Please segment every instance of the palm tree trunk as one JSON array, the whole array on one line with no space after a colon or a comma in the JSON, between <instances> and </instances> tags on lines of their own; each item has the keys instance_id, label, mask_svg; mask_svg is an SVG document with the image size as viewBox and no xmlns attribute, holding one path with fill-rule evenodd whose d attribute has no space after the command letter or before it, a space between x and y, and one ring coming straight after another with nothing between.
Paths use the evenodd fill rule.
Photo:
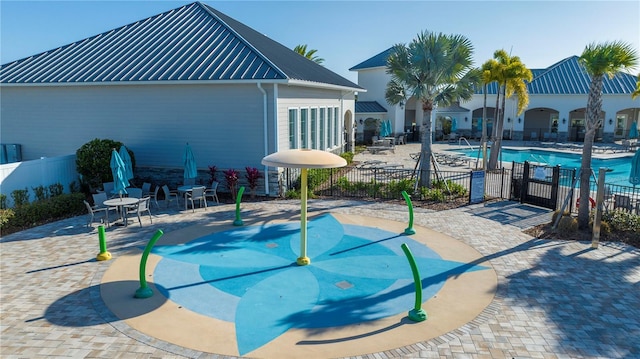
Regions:
<instances>
[{"instance_id":1,"label":"palm tree trunk","mask_svg":"<svg viewBox=\"0 0 640 359\"><path fill-rule=\"evenodd\" d=\"M432 151L431 144L431 138L432 134L431 129L431 125L432 103L426 101L423 105L423 119L420 127L421 139L420 173L420 186L428 188L431 188L431 182L430 178L431 174L431 155Z\"/></svg>"},{"instance_id":2,"label":"palm tree trunk","mask_svg":"<svg viewBox=\"0 0 640 359\"><path fill-rule=\"evenodd\" d=\"M603 75L597 76L593 75L591 81L589 94L586 111L587 111L587 117L585 120L586 131L583 146L581 167L580 184L580 193L579 197L580 203L578 210L578 224L579 228L584 229L588 228L589 220L590 203L589 199L590 195L590 178L592 171L591 165L593 144L596 133L600 125L600 116L602 101Z\"/></svg>"},{"instance_id":3,"label":"palm tree trunk","mask_svg":"<svg viewBox=\"0 0 640 359\"><path fill-rule=\"evenodd\" d=\"M578 224L579 228L584 229L588 228L590 205L589 196L590 198L590 179L592 171L591 165L593 141L594 141L596 129L590 129L585 132L585 137L583 145L580 178L579 204L578 211Z\"/></svg>"},{"instance_id":4,"label":"palm tree trunk","mask_svg":"<svg viewBox=\"0 0 640 359\"><path fill-rule=\"evenodd\" d=\"M483 87L484 100L483 104L482 125L482 135L481 139L483 159L483 170L487 171L487 112L487 93L488 85L485 83Z\"/></svg>"},{"instance_id":5,"label":"palm tree trunk","mask_svg":"<svg viewBox=\"0 0 640 359\"><path fill-rule=\"evenodd\" d=\"M500 122L500 117L501 112L499 104L502 86L498 86L497 96L496 101L496 107L494 113L494 122L492 138L492 142L489 161L488 169L496 169L499 151L497 146L499 145L499 138L501 137L498 133L499 126Z\"/></svg>"}]
</instances>

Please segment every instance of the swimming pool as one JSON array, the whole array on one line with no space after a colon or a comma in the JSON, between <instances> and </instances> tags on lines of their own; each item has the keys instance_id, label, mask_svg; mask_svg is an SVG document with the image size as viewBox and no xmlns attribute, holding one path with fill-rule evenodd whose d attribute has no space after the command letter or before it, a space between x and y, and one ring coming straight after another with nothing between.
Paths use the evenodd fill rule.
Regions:
<instances>
[{"instance_id":1,"label":"swimming pool","mask_svg":"<svg viewBox=\"0 0 640 359\"><path fill-rule=\"evenodd\" d=\"M503 148L502 153L502 162L541 162L552 166L559 165L563 168L569 168L578 169L581 165L581 153L569 153L535 149L526 149L520 150ZM631 184L628 182L631 166L631 157L606 159L592 158L592 168L595 172L597 177L599 168L604 167L614 170L606 173L606 183L609 183L626 186ZM478 158L478 149L458 149L450 151L458 153L462 153L467 156L474 158Z\"/></svg>"}]
</instances>

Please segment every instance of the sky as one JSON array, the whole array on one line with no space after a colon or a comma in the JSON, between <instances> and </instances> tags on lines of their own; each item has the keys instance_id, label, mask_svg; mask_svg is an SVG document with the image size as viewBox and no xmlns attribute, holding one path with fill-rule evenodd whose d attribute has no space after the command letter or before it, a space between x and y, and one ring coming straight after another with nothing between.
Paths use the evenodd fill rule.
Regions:
<instances>
[{"instance_id":1,"label":"sky","mask_svg":"<svg viewBox=\"0 0 640 359\"><path fill-rule=\"evenodd\" d=\"M317 50L317 55L325 60L322 65L357 84L357 73L350 68L398 43L407 44L423 31L466 36L474 46L475 67L480 65L493 57L494 51L503 49L520 59L529 69L544 68L570 56L579 56L588 44L609 41L624 41L640 52L640 1L439 1L242 1L216 1L202 0L207 4L289 48L302 44ZM65 1L14 1L0 0L0 63L4 64L49 50L188 4L193 1L146 0L142 1L97 1L87 0Z\"/></svg>"}]
</instances>

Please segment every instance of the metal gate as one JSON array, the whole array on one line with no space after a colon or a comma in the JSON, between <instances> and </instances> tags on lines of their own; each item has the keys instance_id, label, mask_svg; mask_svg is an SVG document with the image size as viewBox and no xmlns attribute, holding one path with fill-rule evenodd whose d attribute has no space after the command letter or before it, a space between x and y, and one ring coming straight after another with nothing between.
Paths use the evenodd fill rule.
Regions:
<instances>
[{"instance_id":1,"label":"metal gate","mask_svg":"<svg viewBox=\"0 0 640 359\"><path fill-rule=\"evenodd\" d=\"M533 165L528 162L520 163L512 163L512 183L511 200L519 201L521 203L525 203L556 210L558 202L558 194L560 175L560 166Z\"/></svg>"}]
</instances>

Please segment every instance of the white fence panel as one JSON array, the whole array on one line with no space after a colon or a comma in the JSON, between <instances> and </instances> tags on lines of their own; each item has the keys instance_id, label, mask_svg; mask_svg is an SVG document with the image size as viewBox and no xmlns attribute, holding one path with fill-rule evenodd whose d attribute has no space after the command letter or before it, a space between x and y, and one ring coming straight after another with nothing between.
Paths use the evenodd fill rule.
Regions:
<instances>
[{"instance_id":1,"label":"white fence panel","mask_svg":"<svg viewBox=\"0 0 640 359\"><path fill-rule=\"evenodd\" d=\"M11 191L28 188L29 192L29 197L30 201L36 200L32 187L44 186L47 187L54 184L59 183L63 185L65 193L69 193L69 184L78 180L78 174L76 168L76 154L71 155L33 160L0 165L0 193L7 195L7 206L13 207L13 200L11 197Z\"/></svg>"}]
</instances>

